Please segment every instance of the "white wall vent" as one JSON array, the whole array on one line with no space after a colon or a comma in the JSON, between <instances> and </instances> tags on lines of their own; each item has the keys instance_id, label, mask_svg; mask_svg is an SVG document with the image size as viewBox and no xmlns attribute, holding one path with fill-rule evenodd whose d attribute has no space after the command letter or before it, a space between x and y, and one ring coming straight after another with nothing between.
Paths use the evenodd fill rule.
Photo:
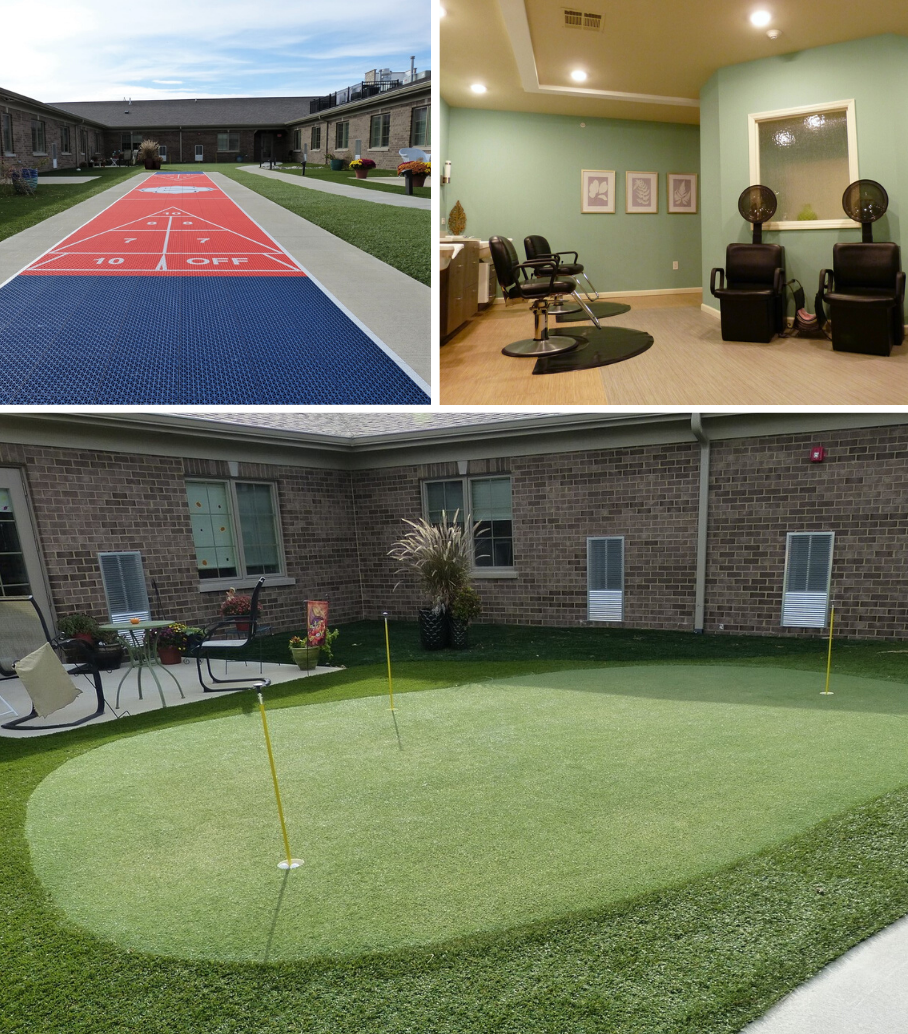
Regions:
<instances>
[{"instance_id":1,"label":"white wall vent","mask_svg":"<svg viewBox=\"0 0 908 1034\"><path fill-rule=\"evenodd\" d=\"M785 627L823 628L827 625L830 600L830 586L834 533L788 533L787 541L781 625Z\"/></svg>"},{"instance_id":2,"label":"white wall vent","mask_svg":"<svg viewBox=\"0 0 908 1034\"><path fill-rule=\"evenodd\" d=\"M565 27L586 29L593 31L600 31L602 26L603 17L601 14L590 12L585 12L575 9L564 9L564 23Z\"/></svg>"},{"instance_id":3,"label":"white wall vent","mask_svg":"<svg viewBox=\"0 0 908 1034\"><path fill-rule=\"evenodd\" d=\"M623 620L624 568L624 537L589 537L587 541L588 593L588 620L600 622L619 622Z\"/></svg>"},{"instance_id":4,"label":"white wall vent","mask_svg":"<svg viewBox=\"0 0 908 1034\"><path fill-rule=\"evenodd\" d=\"M123 552L104 552L98 554L104 588L111 622L116 623L126 621L133 617L146 620L150 619L150 608L141 555L138 551L125 551Z\"/></svg>"}]
</instances>

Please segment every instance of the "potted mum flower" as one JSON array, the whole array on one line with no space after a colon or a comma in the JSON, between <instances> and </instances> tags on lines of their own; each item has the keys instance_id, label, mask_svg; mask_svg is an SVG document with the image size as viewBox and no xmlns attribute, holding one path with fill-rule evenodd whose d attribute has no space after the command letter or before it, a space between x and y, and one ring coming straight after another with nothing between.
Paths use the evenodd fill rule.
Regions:
<instances>
[{"instance_id":1,"label":"potted mum flower","mask_svg":"<svg viewBox=\"0 0 908 1034\"><path fill-rule=\"evenodd\" d=\"M376 167L374 160L366 158L358 158L350 162L350 169L354 170L358 179L366 179L368 175L368 171Z\"/></svg>"},{"instance_id":2,"label":"potted mum flower","mask_svg":"<svg viewBox=\"0 0 908 1034\"><path fill-rule=\"evenodd\" d=\"M158 656L162 664L172 665L181 663L182 658L194 641L199 641L203 633L202 629L195 627L191 627L181 623L174 623L161 629L156 636L156 644Z\"/></svg>"},{"instance_id":3,"label":"potted mum flower","mask_svg":"<svg viewBox=\"0 0 908 1034\"><path fill-rule=\"evenodd\" d=\"M426 178L431 173L431 163L419 161L402 162L398 167L398 175L410 175L412 180L413 187L424 187Z\"/></svg>"},{"instance_id":4,"label":"potted mum flower","mask_svg":"<svg viewBox=\"0 0 908 1034\"><path fill-rule=\"evenodd\" d=\"M237 631L243 633L248 632L250 628L251 597L243 594L238 594L234 588L229 588L220 607L222 616L235 618ZM246 620L242 620L244 616Z\"/></svg>"},{"instance_id":5,"label":"potted mum flower","mask_svg":"<svg viewBox=\"0 0 908 1034\"><path fill-rule=\"evenodd\" d=\"M310 671L317 667L321 651L325 652L325 660L330 662L333 658L332 644L340 634L338 629L326 631L322 643L317 643L310 636L305 639L295 635L288 641L292 658L301 670Z\"/></svg>"}]
</instances>

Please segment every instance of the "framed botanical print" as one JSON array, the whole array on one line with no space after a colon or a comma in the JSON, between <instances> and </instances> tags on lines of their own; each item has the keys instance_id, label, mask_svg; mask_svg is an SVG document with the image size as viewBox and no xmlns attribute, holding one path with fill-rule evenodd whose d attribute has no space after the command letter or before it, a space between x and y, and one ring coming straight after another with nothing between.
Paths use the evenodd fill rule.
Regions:
<instances>
[{"instance_id":1,"label":"framed botanical print","mask_svg":"<svg viewBox=\"0 0 908 1034\"><path fill-rule=\"evenodd\" d=\"M697 174L678 174L668 173L667 178L667 212L674 214L685 213L696 214L698 209L698 199Z\"/></svg>"},{"instance_id":2,"label":"framed botanical print","mask_svg":"<svg viewBox=\"0 0 908 1034\"><path fill-rule=\"evenodd\" d=\"M615 189L616 175L615 171L587 170L581 170L581 213L615 213L616 209Z\"/></svg>"},{"instance_id":3,"label":"framed botanical print","mask_svg":"<svg viewBox=\"0 0 908 1034\"><path fill-rule=\"evenodd\" d=\"M627 171L626 176L626 212L632 214L653 214L658 213L658 172L635 172Z\"/></svg>"}]
</instances>

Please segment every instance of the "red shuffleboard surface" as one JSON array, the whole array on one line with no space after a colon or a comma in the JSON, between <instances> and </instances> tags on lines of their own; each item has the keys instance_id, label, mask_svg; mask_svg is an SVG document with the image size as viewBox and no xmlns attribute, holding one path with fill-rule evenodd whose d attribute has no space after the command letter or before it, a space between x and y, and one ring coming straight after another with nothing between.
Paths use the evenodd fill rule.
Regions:
<instances>
[{"instance_id":1,"label":"red shuffleboard surface","mask_svg":"<svg viewBox=\"0 0 908 1034\"><path fill-rule=\"evenodd\" d=\"M305 272L204 173L171 174L167 173L143 178L138 186L22 271L22 275L70 275L225 276L306 276Z\"/></svg>"}]
</instances>

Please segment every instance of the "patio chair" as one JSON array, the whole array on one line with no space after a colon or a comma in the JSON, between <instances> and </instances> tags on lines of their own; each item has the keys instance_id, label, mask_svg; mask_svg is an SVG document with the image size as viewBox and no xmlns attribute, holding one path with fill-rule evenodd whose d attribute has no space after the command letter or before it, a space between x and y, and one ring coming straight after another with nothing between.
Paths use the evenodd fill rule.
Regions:
<instances>
[{"instance_id":1,"label":"patio chair","mask_svg":"<svg viewBox=\"0 0 908 1034\"><path fill-rule=\"evenodd\" d=\"M224 692L232 690L243 684L245 688L257 690L263 689L271 684L271 680L263 677L256 678L226 679L216 677L211 668L211 660L213 655L234 653L246 646L255 638L257 630L259 596L265 581L264 576L258 581L252 594L250 611L249 615L243 615L243 623L249 622L243 638L235 637L216 638L218 633L229 629L236 633L238 623L235 617L221 620L206 631L202 641L193 651L197 660L198 676L204 692ZM206 683L202 665L204 659L208 678L212 684Z\"/></svg>"},{"instance_id":2,"label":"patio chair","mask_svg":"<svg viewBox=\"0 0 908 1034\"><path fill-rule=\"evenodd\" d=\"M65 645L83 656L78 668L67 670L57 661L61 675L84 674L91 676L96 694L96 708L91 714L69 722L54 724L27 724L38 718L44 718L70 703L80 691L75 690L70 700L54 700L53 692L36 702L32 696L32 709L29 714L2 724L3 729L19 728L41 730L61 729L78 726L102 715L105 707L101 678L93 652L88 643L77 639L66 639L51 636L43 615L33 596L0 597L0 681L19 677L14 665L47 645L55 651ZM43 661L49 664L52 673L54 657L53 653ZM26 681L20 680L27 690Z\"/></svg>"}]
</instances>

